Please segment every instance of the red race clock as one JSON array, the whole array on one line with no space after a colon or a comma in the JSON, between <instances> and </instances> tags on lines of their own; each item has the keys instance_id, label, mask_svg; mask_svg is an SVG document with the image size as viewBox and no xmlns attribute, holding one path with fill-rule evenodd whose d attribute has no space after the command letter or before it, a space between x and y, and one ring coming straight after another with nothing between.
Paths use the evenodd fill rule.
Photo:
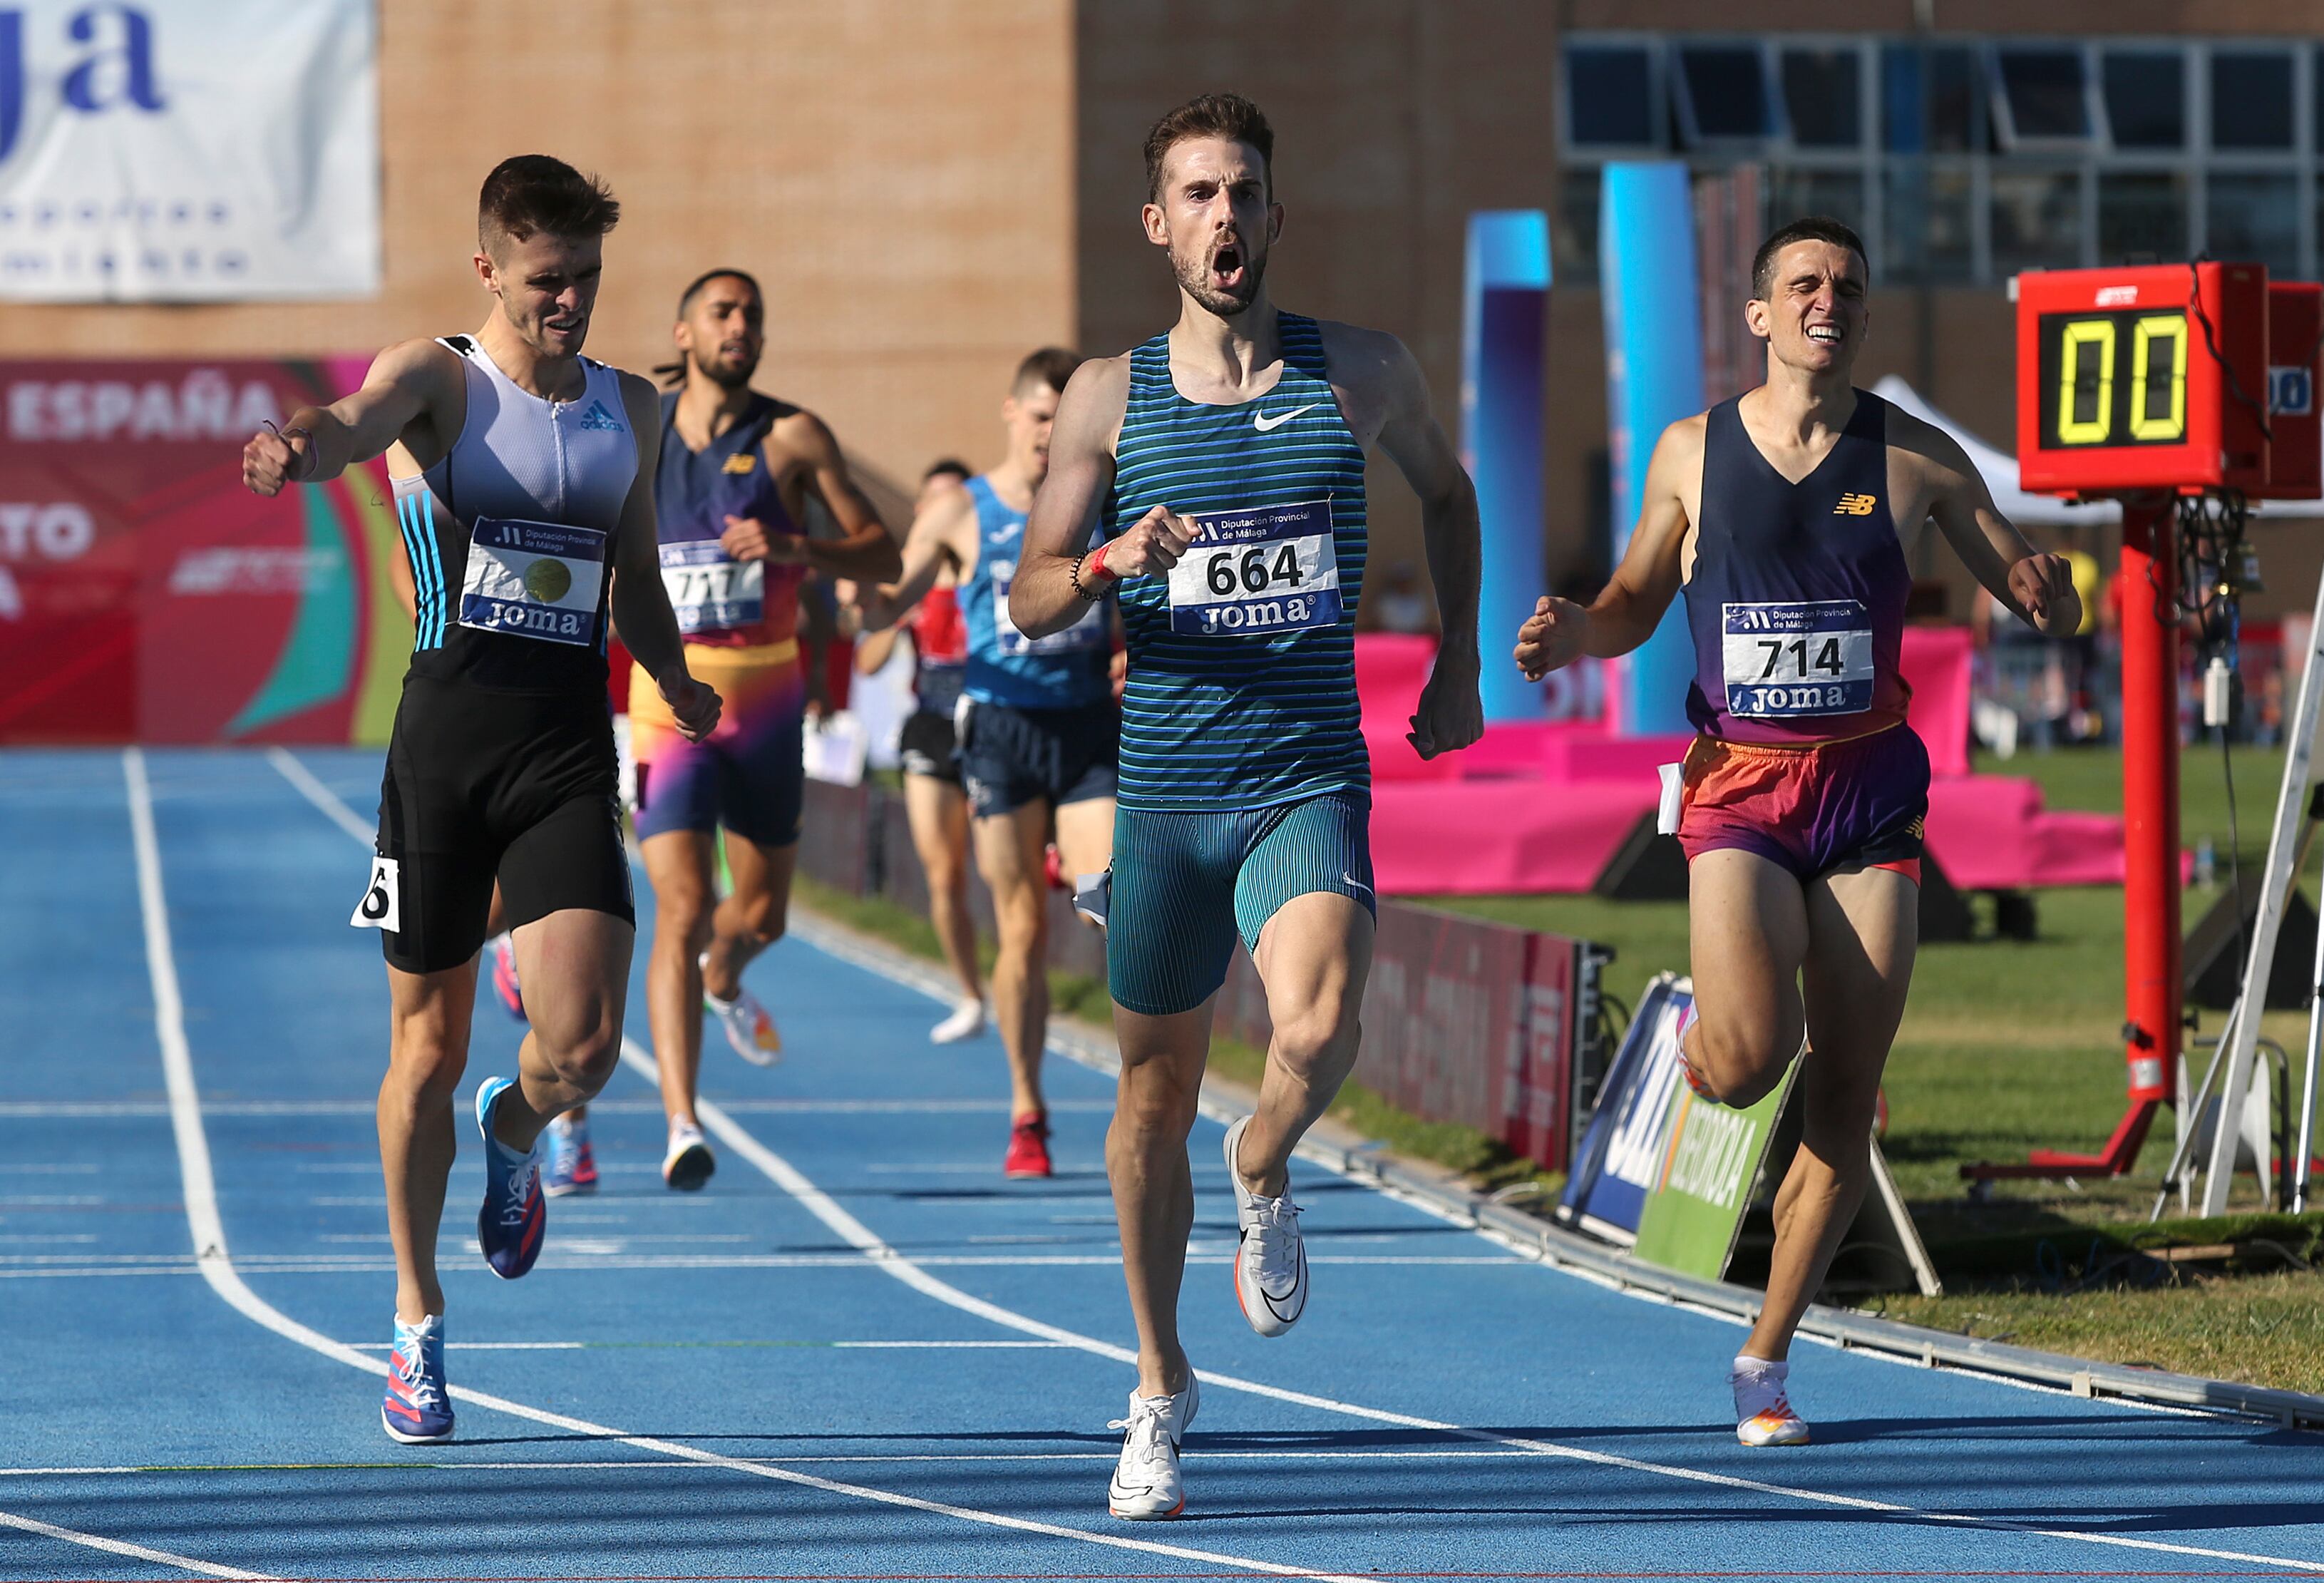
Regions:
<instances>
[{"instance_id":1,"label":"red race clock","mask_svg":"<svg viewBox=\"0 0 2324 1583\"><path fill-rule=\"evenodd\" d=\"M2227 486L2259 493L2268 486L2269 448L2262 416L2269 393L2269 297L2265 269L2255 264L2212 263L2029 273L2017 276L2018 451L2023 488L2039 493L2097 496L2141 490Z\"/></svg>"}]
</instances>

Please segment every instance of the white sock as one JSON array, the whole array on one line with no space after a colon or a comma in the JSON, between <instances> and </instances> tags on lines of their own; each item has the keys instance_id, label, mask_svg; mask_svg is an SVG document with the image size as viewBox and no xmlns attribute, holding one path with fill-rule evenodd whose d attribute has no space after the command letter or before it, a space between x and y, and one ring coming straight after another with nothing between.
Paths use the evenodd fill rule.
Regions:
<instances>
[{"instance_id":1,"label":"white sock","mask_svg":"<svg viewBox=\"0 0 2324 1583\"><path fill-rule=\"evenodd\" d=\"M1776 1362L1740 1355L1733 1360L1730 1370L1730 1381L1738 1422L1750 1419L1784 1400L1789 1362Z\"/></svg>"}]
</instances>

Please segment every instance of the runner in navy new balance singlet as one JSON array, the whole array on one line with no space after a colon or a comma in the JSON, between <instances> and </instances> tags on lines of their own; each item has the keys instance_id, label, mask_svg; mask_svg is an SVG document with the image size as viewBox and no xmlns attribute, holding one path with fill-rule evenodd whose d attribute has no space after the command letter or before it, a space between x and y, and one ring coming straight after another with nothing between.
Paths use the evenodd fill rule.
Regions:
<instances>
[{"instance_id":1,"label":"runner in navy new balance singlet","mask_svg":"<svg viewBox=\"0 0 2324 1583\"><path fill-rule=\"evenodd\" d=\"M680 360L663 370L678 386L664 394L656 501L661 575L684 635L688 669L719 691L724 708L716 731L692 741L639 672L630 688L636 834L657 906L647 973L648 1006L668 1126L662 1176L672 1190L699 1190L715 1169L696 1113L706 1008L739 1057L760 1066L777 1060L781 1043L772 1016L742 984L742 968L785 932L804 801L803 727L810 685L800 651L801 587L810 570L841 578L893 575L899 549L854 481L833 432L811 412L751 389L764 347L764 298L754 278L736 269L703 273L681 292L673 334ZM837 540L811 542L803 528L810 495L839 527ZM716 884L721 828L730 889L722 898ZM570 1135L558 1140L559 1157L575 1149Z\"/></svg>"},{"instance_id":2,"label":"runner in navy new balance singlet","mask_svg":"<svg viewBox=\"0 0 2324 1583\"><path fill-rule=\"evenodd\" d=\"M475 1097L487 1182L477 1236L493 1273L512 1280L532 1268L546 1228L536 1145L549 1119L591 1098L616 1067L634 925L605 680L609 617L688 736L706 736L718 722L719 699L689 675L657 562L652 483L659 422L649 383L580 356L598 288L604 237L619 216L609 191L560 162L536 154L505 161L484 181L475 266L495 306L477 335L403 342L380 355L358 393L251 440L243 455L246 486L266 495L385 453L416 587L416 646L390 743L372 878L352 922L382 930L392 991L392 1041L377 1116L398 1276L395 1337L382 1424L399 1441L441 1440L453 1431L442 1359L444 1297L434 1256L455 1143L453 1099L466 1060L479 952L497 875L521 962L530 1022L515 1078L488 1078Z\"/></svg>"},{"instance_id":3,"label":"runner in navy new balance singlet","mask_svg":"<svg viewBox=\"0 0 2324 1583\"><path fill-rule=\"evenodd\" d=\"M1010 589L1021 556L1026 512L1047 474L1051 424L1061 393L1081 359L1068 351L1044 347L1021 361L1001 410L1010 448L1001 465L935 498L908 534L903 574L894 588L868 593L862 608L868 628L883 628L932 590L942 568L956 573L965 651L957 757L970 807L976 864L993 896L998 938L991 986L995 1015L1011 1069L1012 1126L1002 1171L1012 1178L1045 1178L1052 1172L1040 1075L1049 1008L1047 977L1048 890L1045 859L1053 829L1065 872L1096 875L1106 867L1112 832L1119 717L1113 693L1112 624L1107 604L1093 602L1065 629L1035 638L1019 633L1008 615Z\"/></svg>"},{"instance_id":4,"label":"runner in navy new balance singlet","mask_svg":"<svg viewBox=\"0 0 2324 1583\"><path fill-rule=\"evenodd\" d=\"M1176 1315L1194 1200L1185 1146L1208 1051L1213 1003L1239 934L1263 979L1274 1032L1256 1113L1229 1129L1225 1155L1241 1235L1233 1276L1240 1310L1260 1335L1279 1335L1301 1317L1308 1274L1288 1185L1288 1157L1353 1068L1373 929L1367 756L1354 683L1352 634L1366 556L1365 454L1377 441L1418 495L1445 637L1410 734L1423 757L1467 745L1481 733L1476 640L1478 532L1474 491L1434 416L1417 365L1392 335L1277 312L1262 280L1283 216L1271 193L1272 131L1250 101L1223 94L1194 100L1157 122L1147 141L1147 237L1167 250L1181 292L1177 325L1123 356L1084 365L1060 405L1050 478L1036 504L1009 609L1028 635L1064 629L1118 585L1129 653L1108 940L1109 978L1124 1066L1107 1154L1139 1341L1138 1376L1108 1505L1122 1518L1171 1517L1185 1505L1176 1447L1198 1404Z\"/></svg>"},{"instance_id":5,"label":"runner in navy new balance singlet","mask_svg":"<svg viewBox=\"0 0 2324 1583\"><path fill-rule=\"evenodd\" d=\"M1611 658L1643 643L1683 588L1699 663L1687 709L1700 735L1685 759L1678 837L1689 860L1694 1013L1681 1039L1691 1087L1704 1100L1746 1106L1774 1090L1803 1046L1803 1139L1775 1199L1776 1242L1764 1308L1730 1375L1741 1442L1752 1446L1804 1444L1809 1432L1786 1399L1787 1347L1866 1190L1880 1074L1904 1010L1914 957L1929 759L1905 717L1899 653L1910 575L1897 534L1932 517L1981 583L2042 632L2073 633L2080 609L2064 558L2034 553L1995 507L1975 467L1949 435L1852 386L1849 375L1868 327L1862 243L1837 221L1807 219L1779 229L1757 252L1746 321L1767 345L1765 385L1665 430L1651 459L1638 524L1609 587L1589 608L1545 597L1518 634L1516 661L1534 679L1585 654Z\"/></svg>"}]
</instances>

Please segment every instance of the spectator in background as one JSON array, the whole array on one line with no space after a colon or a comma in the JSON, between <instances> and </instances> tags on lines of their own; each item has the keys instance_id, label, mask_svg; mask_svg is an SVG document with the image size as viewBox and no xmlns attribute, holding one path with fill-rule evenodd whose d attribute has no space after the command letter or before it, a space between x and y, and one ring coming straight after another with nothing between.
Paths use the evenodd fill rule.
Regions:
<instances>
[{"instance_id":1,"label":"spectator in background","mask_svg":"<svg viewBox=\"0 0 2324 1583\"><path fill-rule=\"evenodd\" d=\"M915 688L917 708L904 727L899 744L908 827L927 882L931 923L963 995L951 1013L930 1032L933 1042L952 1044L981 1032L985 1020L974 927L968 907L969 828L966 795L955 754L955 710L962 690L967 648L953 572L946 564L931 589L912 607L904 625L864 633L859 639L854 662L859 674L872 676L886 665L900 632L908 628L916 660ZM924 477L915 506L915 518L964 488L971 470L957 459L946 458L932 465Z\"/></svg>"}]
</instances>

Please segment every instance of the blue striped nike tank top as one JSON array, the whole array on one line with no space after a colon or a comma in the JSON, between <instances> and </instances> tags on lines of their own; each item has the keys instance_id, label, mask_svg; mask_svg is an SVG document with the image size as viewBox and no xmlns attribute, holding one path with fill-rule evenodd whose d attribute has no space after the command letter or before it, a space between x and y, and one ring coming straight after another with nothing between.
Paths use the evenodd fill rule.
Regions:
<instances>
[{"instance_id":1,"label":"blue striped nike tank top","mask_svg":"<svg viewBox=\"0 0 2324 1583\"><path fill-rule=\"evenodd\" d=\"M1367 553L1364 452L1342 417L1326 376L1321 334L1314 319L1283 313L1277 318L1284 363L1278 384L1263 397L1234 405L1197 404L1181 396L1171 377L1167 333L1135 347L1125 415L1116 448L1116 476L1102 520L1110 536L1119 536L1157 504L1195 516L1202 531L1170 576L1126 579L1119 589L1130 665L1120 735L1118 803L1125 809L1210 812L1265 807L1336 792L1369 792L1369 768L1353 672L1353 627Z\"/></svg>"}]
</instances>

